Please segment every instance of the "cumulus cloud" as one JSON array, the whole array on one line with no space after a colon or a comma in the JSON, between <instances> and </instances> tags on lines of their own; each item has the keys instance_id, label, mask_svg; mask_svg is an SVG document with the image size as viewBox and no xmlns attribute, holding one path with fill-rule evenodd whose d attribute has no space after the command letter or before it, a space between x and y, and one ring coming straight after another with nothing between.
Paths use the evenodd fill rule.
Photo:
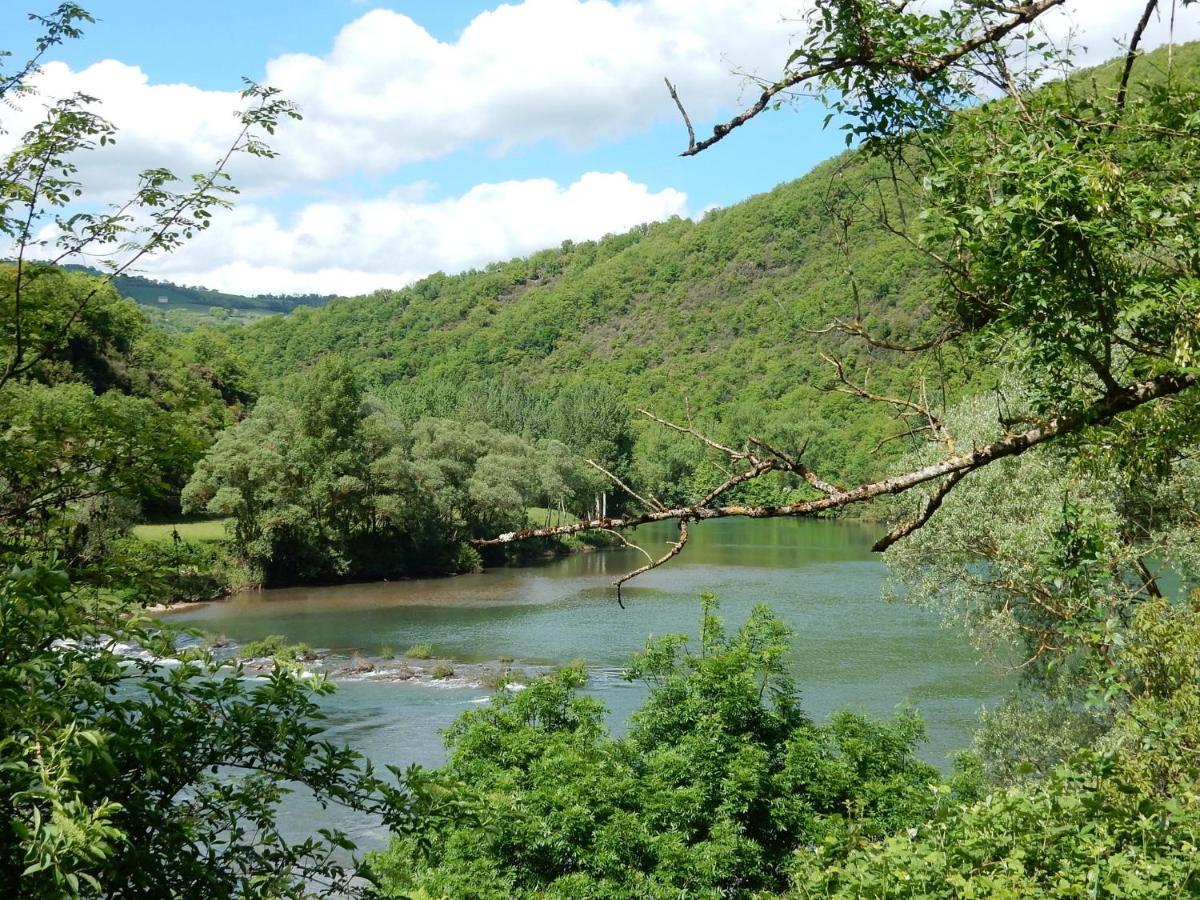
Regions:
<instances>
[{"instance_id":1,"label":"cumulus cloud","mask_svg":"<svg viewBox=\"0 0 1200 900\"><path fill-rule=\"evenodd\" d=\"M661 82L665 74L677 81L691 109L702 118L740 101L741 81L731 76L731 67L775 71L786 54L793 25L784 20L796 0L650 0L618 3L607 0L526 0L480 13L453 42L438 41L408 16L388 10L371 10L340 30L326 55L286 54L266 62L266 79L302 108L305 122L284 127L274 142L282 157L267 164L245 159L234 172L240 183L262 190L318 182L350 173L383 174L415 161L437 158L474 143L503 149L548 140L579 148L622 137L678 115ZM236 92L203 91L186 85L152 84L138 67L110 60L77 72L58 62L47 65L38 85L43 97L83 91L100 99L102 113L121 129L121 140L98 169L89 158L87 176L93 187L114 190L124 185L119 176L166 159L184 172L211 165L236 129L231 114L239 106ZM16 133L36 111L31 107L18 115L4 113L9 132Z\"/></svg>"},{"instance_id":2,"label":"cumulus cloud","mask_svg":"<svg viewBox=\"0 0 1200 900\"><path fill-rule=\"evenodd\" d=\"M284 54L266 62L266 79L302 107L306 121L285 127L275 141L283 157L266 164L244 160L236 174L240 182L262 190L318 182L350 173L384 174L411 162L439 158L474 143L504 148L548 140L579 148L620 138L678 115L661 82L669 74L700 125L742 103L744 83L730 73L733 68L769 75L777 73L795 37L801 0L643 0L526 0L479 13L454 41L439 41L408 16L384 9L370 10L340 30L326 55ZM236 93L201 90L187 85L152 84L137 67L108 60L76 73L60 63L47 66L40 85L45 97L81 90L101 99L103 112L123 130L119 147L90 161L89 180L114 189L129 172L167 159L183 170L195 170L213 163L236 129L230 113L239 106ZM1091 61L1113 54L1134 24L1127 4L1079 0L1044 20L1056 35L1075 27ZM1176 39L1200 37L1199 18L1189 9L1178 16ZM1162 16L1150 27L1146 47L1166 40L1169 22Z\"/></svg>"},{"instance_id":3,"label":"cumulus cloud","mask_svg":"<svg viewBox=\"0 0 1200 900\"><path fill-rule=\"evenodd\" d=\"M454 272L527 253L570 239L584 240L626 230L640 223L687 215L687 195L669 188L656 192L620 173L591 172L566 187L546 178L477 185L461 196L439 200L420 199L419 191L399 189L382 198L352 202L314 202L283 222L277 214L258 206L242 206L227 216L222 226L203 234L179 252L143 266L146 274L183 283L196 283L242 293L311 292L357 295L380 287L397 288L434 271Z\"/></svg>"},{"instance_id":4,"label":"cumulus cloud","mask_svg":"<svg viewBox=\"0 0 1200 900\"><path fill-rule=\"evenodd\" d=\"M439 41L412 19L396 11L370 10L338 32L325 55L284 54L266 62L266 80L303 108L304 122L286 124L272 142L282 155L276 160L238 159L231 175L258 205L222 218L193 248L161 266L183 276L239 289L348 291L394 283L439 268L456 269L574 237L590 236L681 211L686 201L677 191L650 192L628 180L607 186L612 196L583 199L596 176L586 176L566 189L547 181L481 185L461 197L422 203L394 193L380 200L313 204L285 223L261 206L267 195L320 189L332 179L360 175L398 181L406 164L446 157L466 147L508 148L548 141L576 150L623 138L679 115L661 83L665 74L675 81L701 133L750 98L732 70L776 74L793 43L803 0L524 0L479 13L454 40ZM82 178L103 200L124 197L137 170L166 164L181 173L203 170L216 162L237 130L238 95L181 84L154 84L138 67L110 59L80 71L51 62L40 76L41 95L50 98L81 90L100 99L100 111L121 129L117 146L86 155ZM1078 0L1045 19L1046 27L1059 39L1073 29L1089 63L1115 54L1134 23L1129 4ZM11 144L39 111L27 97L22 110L0 109L0 150ZM1180 41L1200 37L1200 15L1181 7L1173 36ZM1167 39L1169 23L1162 17L1153 23L1142 46L1149 48Z\"/></svg>"}]
</instances>

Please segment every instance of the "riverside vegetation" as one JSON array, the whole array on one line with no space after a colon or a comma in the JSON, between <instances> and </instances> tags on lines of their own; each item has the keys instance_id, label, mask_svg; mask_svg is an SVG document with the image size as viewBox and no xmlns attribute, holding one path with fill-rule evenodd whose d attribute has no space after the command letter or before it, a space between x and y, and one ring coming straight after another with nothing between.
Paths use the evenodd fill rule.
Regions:
<instances>
[{"instance_id":1,"label":"riverside vegetation","mask_svg":"<svg viewBox=\"0 0 1200 900\"><path fill-rule=\"evenodd\" d=\"M1178 47L1082 73L1027 25L1058 4L954 0L936 14L884 0L816 0L803 42L746 122L796 85L822 92L857 147L792 184L696 222L671 221L489 267L230 329L158 330L105 279L46 263L38 222L73 201L75 153L102 152L113 130L82 97L60 98L0 166L0 227L17 251L0 269L0 706L0 892L17 896L662 896L1158 896L1200 893L1200 479L1198 429L1200 91L1195 47ZM140 615L139 604L218 593L234 582L332 581L460 571L510 554L478 540L527 525L529 507L618 519L637 499L612 490L605 468L657 502L700 513L716 484L737 478L724 502L757 509L814 496L808 469L844 485L932 465L1024 435L1011 449L929 478L876 511L903 524L887 556L898 596L938 609L982 650L1021 653L1021 682L1005 704L982 715L975 740L948 777L916 759L920 719L808 718L784 666L788 629L764 606L729 632L706 597L697 646L676 635L651 641L627 672L652 688L624 738L611 737L575 666L464 715L448 733L444 768L376 773L356 752L323 739L319 700L333 686L284 664L260 682ZM90 212L62 219L61 257L123 245L115 276L148 252L171 252L229 202L223 164L189 181L149 169L131 201L140 218ZM275 821L279 798L294 787L382 820L395 836L387 849L349 862L350 838L328 829L290 841ZM90 16L69 2L39 20L45 33L28 61L0 79L0 101L31 103L30 77L47 48L79 36ZM251 84L231 152L265 156L278 121L298 114L271 88ZM138 541L130 526L184 511L229 518L225 542ZM749 436L803 455L804 467L751 473L737 453ZM696 425L712 442L634 418L637 404ZM979 71L990 73L1006 99L977 98ZM687 152L736 136L737 121ZM300 659L277 640L253 651ZM1131 28L1155 7L1130 2Z\"/></svg>"}]
</instances>

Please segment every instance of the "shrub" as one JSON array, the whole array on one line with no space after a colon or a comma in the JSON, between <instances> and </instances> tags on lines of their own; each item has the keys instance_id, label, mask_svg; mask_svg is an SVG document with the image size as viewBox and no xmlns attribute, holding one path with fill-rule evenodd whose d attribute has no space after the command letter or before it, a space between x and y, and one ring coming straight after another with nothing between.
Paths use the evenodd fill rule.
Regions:
<instances>
[{"instance_id":1,"label":"shrub","mask_svg":"<svg viewBox=\"0 0 1200 900\"><path fill-rule=\"evenodd\" d=\"M727 637L706 602L700 654L688 653L683 635L652 641L630 667L629 677L647 680L652 691L622 740L608 736L601 702L579 694L587 672L577 664L535 681L524 692L499 692L487 706L465 712L447 732L450 761L444 769L409 779L418 805L433 804L445 814L420 817L414 830L394 839L387 851L371 855L370 864L386 896L631 897L745 895L786 889L788 864L798 848L888 836L925 819L932 809L937 772L911 755L924 730L913 713L880 724L843 712L821 727L805 717L784 668L788 630L766 607L757 607L741 631Z\"/></svg>"},{"instance_id":2,"label":"shrub","mask_svg":"<svg viewBox=\"0 0 1200 900\"><path fill-rule=\"evenodd\" d=\"M304 643L289 643L285 635L273 634L258 640L250 642L242 647L239 655L243 658L270 658L278 662L296 662L313 658L313 649Z\"/></svg>"},{"instance_id":3,"label":"shrub","mask_svg":"<svg viewBox=\"0 0 1200 900\"><path fill-rule=\"evenodd\" d=\"M431 645L424 643L418 643L410 646L405 652L405 657L413 659L426 660L431 658L433 654Z\"/></svg>"},{"instance_id":4,"label":"shrub","mask_svg":"<svg viewBox=\"0 0 1200 900\"><path fill-rule=\"evenodd\" d=\"M435 680L441 680L452 677L455 673L453 668L449 665L444 663L439 663L432 668L430 672L431 677Z\"/></svg>"},{"instance_id":5,"label":"shrub","mask_svg":"<svg viewBox=\"0 0 1200 900\"><path fill-rule=\"evenodd\" d=\"M175 637L168 628L136 615L109 595L82 594L69 585L66 575L43 567L0 570L0 719L4 724L0 745L0 897L138 896L149 897L309 896L314 884L329 885L330 894L346 896L354 873L336 860L349 839L332 829L294 843L276 824L281 796L303 785L321 805L332 803L398 821L406 815L402 797L375 778L361 756L323 739L317 697L333 690L322 678L300 679L281 669L262 680L247 680L197 649L172 668L115 652L116 640L158 652Z\"/></svg>"}]
</instances>

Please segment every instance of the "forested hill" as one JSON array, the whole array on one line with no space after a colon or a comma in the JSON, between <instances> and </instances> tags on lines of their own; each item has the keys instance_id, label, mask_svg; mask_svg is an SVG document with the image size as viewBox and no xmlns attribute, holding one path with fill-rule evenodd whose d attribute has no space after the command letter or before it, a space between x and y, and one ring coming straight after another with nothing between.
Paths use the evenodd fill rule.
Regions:
<instances>
[{"instance_id":1,"label":"forested hill","mask_svg":"<svg viewBox=\"0 0 1200 900\"><path fill-rule=\"evenodd\" d=\"M231 336L266 384L306 368L331 351L347 355L378 392L419 414L453 415L465 409L507 430L530 431L518 406L586 382L616 386L631 408L643 405L666 417L687 418L734 442L751 434L807 449L810 459L850 479L872 474L902 443L876 444L900 429L884 407L831 391L838 383L822 352L844 360L855 378L881 393L913 391L920 380L956 394L989 375L987 368L952 355L919 358L872 348L856 338L814 332L835 318L860 318L873 335L898 343L916 343L926 335L937 278L921 254L877 221L880 198L891 197L892 169L849 151L789 183L693 222L679 219L641 226L623 234L545 251L456 276L434 275L400 291L382 291L259 322ZM658 428L641 430L639 459L670 466L669 440ZM1117 81L1121 64L1114 62L1073 76L1071 83ZM1200 67L1200 44L1175 48L1175 70ZM1153 83L1165 69L1165 52L1147 56L1138 76ZM660 471L649 474L655 484L670 476ZM904 215L889 198L893 218Z\"/></svg>"},{"instance_id":2,"label":"forested hill","mask_svg":"<svg viewBox=\"0 0 1200 900\"><path fill-rule=\"evenodd\" d=\"M186 331L196 327L227 322L247 323L265 317L282 314L303 306L313 307L325 305L332 297L324 295L244 295L228 293L199 286L186 286L136 275L123 274L112 277L113 284L120 295L148 308L147 313L152 323L171 331ZM99 270L86 266L68 264L66 268L94 275L102 274Z\"/></svg>"},{"instance_id":3,"label":"forested hill","mask_svg":"<svg viewBox=\"0 0 1200 900\"><path fill-rule=\"evenodd\" d=\"M805 331L856 313L847 264L856 276L864 321L880 336L907 341L920 333L935 278L918 253L878 225L856 224L846 234L830 212L889 173L848 153L766 194L709 214L699 223L679 219L647 225L599 241L571 244L457 276L434 275L402 290L349 299L259 322L230 336L269 381L306 368L330 351L348 355L369 382L425 413L447 415L469 394L553 393L583 381L615 384L631 406L646 405L664 416L689 417L733 439L750 434L774 438L829 461L848 478L877 467L870 450L894 425L885 412L830 390L836 381L821 351L847 357L880 390L901 386L908 357L869 349L856 340L815 336ZM954 359L943 360L952 381L961 382Z\"/></svg>"}]
</instances>

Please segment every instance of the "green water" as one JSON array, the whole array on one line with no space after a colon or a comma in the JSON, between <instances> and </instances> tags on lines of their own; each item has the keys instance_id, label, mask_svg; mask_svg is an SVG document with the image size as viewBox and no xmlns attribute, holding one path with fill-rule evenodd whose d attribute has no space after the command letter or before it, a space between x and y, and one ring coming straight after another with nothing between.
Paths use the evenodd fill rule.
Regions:
<instances>
[{"instance_id":1,"label":"green water","mask_svg":"<svg viewBox=\"0 0 1200 900\"><path fill-rule=\"evenodd\" d=\"M466 663L513 657L516 668L585 660L591 672L590 691L608 704L615 732L644 695L644 688L620 680L620 666L652 635L674 632L697 633L700 592L712 591L721 598L721 614L730 626L740 624L755 603L766 602L794 628L792 667L809 713L819 717L842 705L886 716L900 704L913 704L924 715L929 735L921 756L944 767L949 753L966 745L977 708L1004 692L1006 681L992 668L979 664L960 634L944 628L927 612L880 599L885 567L869 550L879 527L854 523L786 520L724 521L694 525L688 548L671 563L627 585L624 611L616 605L610 582L618 574L640 565L644 557L625 549L577 555L532 566L443 579L253 592L171 616L240 642L278 633L328 651L375 656L387 645L400 653L411 644L430 643L438 656ZM333 737L348 741L380 764L438 764L443 757L439 731L463 710L485 700L486 691L462 686L346 681L326 704ZM672 526L642 529L636 539L652 553L675 534ZM380 838L367 823L339 822L370 845Z\"/></svg>"}]
</instances>

